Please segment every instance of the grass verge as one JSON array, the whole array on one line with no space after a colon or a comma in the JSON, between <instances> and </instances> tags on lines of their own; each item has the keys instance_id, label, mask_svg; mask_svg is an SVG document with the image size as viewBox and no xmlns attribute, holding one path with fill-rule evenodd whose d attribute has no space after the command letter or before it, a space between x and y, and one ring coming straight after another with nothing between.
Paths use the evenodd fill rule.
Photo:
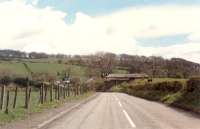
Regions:
<instances>
[{"instance_id":1,"label":"grass verge","mask_svg":"<svg viewBox=\"0 0 200 129\"><path fill-rule=\"evenodd\" d=\"M66 99L63 99L63 98L58 101L59 100L55 100L51 102L49 100L43 104L39 104L38 98L39 94L40 93L36 92L37 91L33 92L31 96L31 100L29 105L29 109L25 109L24 106L24 92L19 92L18 97L17 105L15 109L12 108L12 104L13 104L12 100L14 96L14 93L11 93L10 101L9 106L9 112L8 114L4 113L5 108L5 106L3 111L0 111L0 126L2 126L8 123L19 120L27 118L30 115L35 113L42 112L49 109L58 107L62 105L67 102L75 102L86 98L95 93L93 92L88 92L81 95L75 96L66 97Z\"/></svg>"}]
</instances>

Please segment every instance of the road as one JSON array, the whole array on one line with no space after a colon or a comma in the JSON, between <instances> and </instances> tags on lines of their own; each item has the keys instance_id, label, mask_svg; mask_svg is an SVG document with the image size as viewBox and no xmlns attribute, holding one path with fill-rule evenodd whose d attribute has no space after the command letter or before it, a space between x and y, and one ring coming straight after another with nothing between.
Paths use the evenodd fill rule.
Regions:
<instances>
[{"instance_id":1,"label":"road","mask_svg":"<svg viewBox=\"0 0 200 129\"><path fill-rule=\"evenodd\" d=\"M94 99L85 104L52 123L45 128L50 129L200 129L200 119L196 116L189 113L168 107L162 104L130 96L125 94L119 93L100 93L100 95Z\"/></svg>"}]
</instances>

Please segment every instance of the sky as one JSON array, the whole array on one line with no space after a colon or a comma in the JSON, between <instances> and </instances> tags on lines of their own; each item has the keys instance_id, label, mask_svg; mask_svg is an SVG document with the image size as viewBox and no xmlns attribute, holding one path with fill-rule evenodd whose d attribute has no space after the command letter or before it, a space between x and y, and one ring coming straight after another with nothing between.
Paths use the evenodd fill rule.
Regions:
<instances>
[{"instance_id":1,"label":"sky","mask_svg":"<svg viewBox=\"0 0 200 129\"><path fill-rule=\"evenodd\" d=\"M200 63L200 0L118 0L0 0L0 49L11 49L29 52L35 51L38 52L72 54L92 54L99 51L112 52L118 54L126 53L126 54L150 56L161 56L167 58L177 57Z\"/></svg>"}]
</instances>

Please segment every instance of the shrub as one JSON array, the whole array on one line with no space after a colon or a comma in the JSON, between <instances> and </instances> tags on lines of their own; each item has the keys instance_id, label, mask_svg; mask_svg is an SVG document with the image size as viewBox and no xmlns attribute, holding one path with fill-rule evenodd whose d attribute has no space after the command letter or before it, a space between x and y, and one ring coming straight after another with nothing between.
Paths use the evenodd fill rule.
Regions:
<instances>
[{"instance_id":1,"label":"shrub","mask_svg":"<svg viewBox=\"0 0 200 129\"><path fill-rule=\"evenodd\" d=\"M96 78L92 83L92 84L95 88L96 91L106 91L108 89L108 85L105 84L104 80L100 78Z\"/></svg>"},{"instance_id":2,"label":"shrub","mask_svg":"<svg viewBox=\"0 0 200 129\"><path fill-rule=\"evenodd\" d=\"M11 83L12 80L11 79L9 76L5 76L1 78L0 81L1 84L8 85L10 83Z\"/></svg>"},{"instance_id":3,"label":"shrub","mask_svg":"<svg viewBox=\"0 0 200 129\"><path fill-rule=\"evenodd\" d=\"M20 86L27 86L28 80L28 78L18 77L17 79L16 77L13 81L14 83Z\"/></svg>"},{"instance_id":4,"label":"shrub","mask_svg":"<svg viewBox=\"0 0 200 129\"><path fill-rule=\"evenodd\" d=\"M183 89L183 84L181 82L175 81L173 82L165 82L157 83L153 84L153 89L156 90L160 91L173 92L177 92Z\"/></svg>"},{"instance_id":5,"label":"shrub","mask_svg":"<svg viewBox=\"0 0 200 129\"><path fill-rule=\"evenodd\" d=\"M188 92L194 92L195 91L200 93L200 78L191 78L191 79L187 81L187 85L186 90Z\"/></svg>"}]
</instances>

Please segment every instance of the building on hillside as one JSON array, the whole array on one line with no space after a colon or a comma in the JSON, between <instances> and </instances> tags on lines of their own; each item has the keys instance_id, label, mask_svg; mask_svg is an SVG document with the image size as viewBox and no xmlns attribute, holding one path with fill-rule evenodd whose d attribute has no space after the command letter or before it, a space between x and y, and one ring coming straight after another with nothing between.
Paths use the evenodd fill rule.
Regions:
<instances>
[{"instance_id":1,"label":"building on hillside","mask_svg":"<svg viewBox=\"0 0 200 129\"><path fill-rule=\"evenodd\" d=\"M150 77L146 74L135 73L131 74L110 74L105 77L105 81L107 82L116 83L114 84L122 82L127 82L138 79L147 79Z\"/></svg>"}]
</instances>

